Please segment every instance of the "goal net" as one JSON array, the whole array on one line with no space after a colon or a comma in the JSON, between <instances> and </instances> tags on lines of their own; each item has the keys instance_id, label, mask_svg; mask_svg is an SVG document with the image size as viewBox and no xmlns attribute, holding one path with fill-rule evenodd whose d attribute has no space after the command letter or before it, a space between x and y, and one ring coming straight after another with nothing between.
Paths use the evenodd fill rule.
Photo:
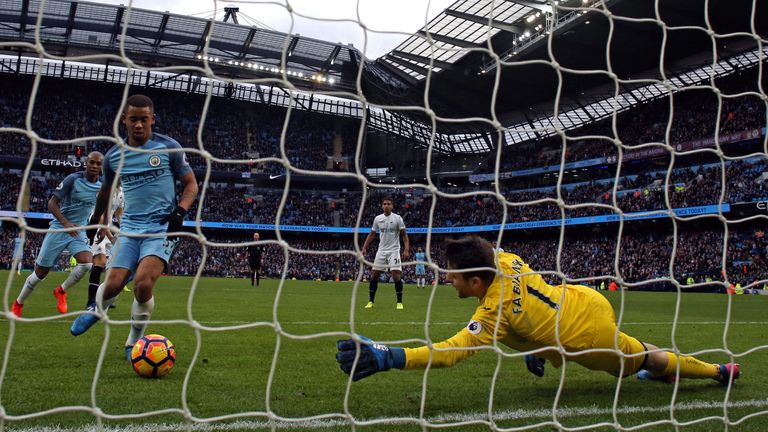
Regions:
<instances>
[{"instance_id":1,"label":"goal net","mask_svg":"<svg viewBox=\"0 0 768 432\"><path fill-rule=\"evenodd\" d=\"M0 211L5 312L1 323L0 430L390 430L745 430L768 429L766 387L758 372L767 358L765 307L768 290L768 238L765 234L768 171L766 49L768 9L762 2L591 0L460 0L433 5L393 2L385 13L364 1L331 3L324 10L291 2L214 2L189 13L141 9L147 4L86 3L57 0L0 0ZM155 105L155 131L178 141L200 189L163 276L153 285L157 305L146 330L172 339L179 356L172 375L155 381L136 378L125 359L122 340L130 327L132 293L126 291L94 328L78 338L68 334L72 320L85 313L88 275L69 291L69 313L57 314L50 291L67 278L73 254L65 249L26 303L20 318L11 309L39 256L51 220L58 218L48 199L68 174L84 170L87 155L117 146L127 154L121 110L130 94L150 95ZM568 362L557 369L548 361L542 379L528 373L522 353L498 341L451 368L387 372L353 383L335 361L336 340L367 337L386 345L412 347L441 342L467 326L477 303L458 299L446 276L445 239L475 234L520 257L550 284L578 284L600 291L613 305L619 330L667 351L713 363L741 363L745 376L724 386L713 381L681 380L668 384L615 377ZM364 252L362 248L386 197L404 221L410 248L402 251L403 298L395 297L396 274L382 273L373 309L366 309L378 235ZM397 30L388 24L418 15L415 32ZM353 45L335 42L340 28L364 37ZM390 36L401 41L385 53L373 51ZM257 279L248 257L260 253ZM268 19L287 22L285 29L273 30ZM117 237L123 235L118 220L108 226ZM117 176L130 176L121 162ZM574 358L558 346L563 361Z\"/></svg>"}]
</instances>

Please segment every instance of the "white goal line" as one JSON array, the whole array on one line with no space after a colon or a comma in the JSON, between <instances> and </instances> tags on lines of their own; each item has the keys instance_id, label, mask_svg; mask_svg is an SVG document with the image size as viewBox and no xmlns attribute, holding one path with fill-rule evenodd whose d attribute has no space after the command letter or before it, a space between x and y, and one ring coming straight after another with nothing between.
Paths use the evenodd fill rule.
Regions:
<instances>
[{"instance_id":1,"label":"white goal line","mask_svg":"<svg viewBox=\"0 0 768 432\"><path fill-rule=\"evenodd\" d=\"M727 323L730 325L768 325L768 321L678 321L677 326L702 325L723 325ZM415 325L422 326L426 323L422 321L359 321L354 324L360 325L373 326L387 326L402 325L411 326ZM280 320L281 326L290 325L348 325L351 321L286 321ZM266 323L270 323L273 321L240 321L236 320L228 321L208 321L196 321L202 325L208 326L213 325L240 325L251 324L259 322ZM631 326L654 326L673 325L672 321L657 321L655 322L622 322L620 327ZM468 321L440 321L427 323L431 326L462 326L466 325ZM61 324L63 320L46 320L44 321L37 321L33 324ZM8 318L0 318L0 322L8 322ZM159 325L163 324L159 319L155 324ZM126 322L116 325L128 324ZM72 323L66 322L67 326ZM180 323L173 323L177 325Z\"/></svg>"},{"instance_id":2,"label":"white goal line","mask_svg":"<svg viewBox=\"0 0 768 432\"><path fill-rule=\"evenodd\" d=\"M197 423L189 426L189 430L202 432L215 431L254 430L270 428L281 429L309 429L349 427L351 421L340 419L312 419L295 421L277 420L239 420L221 424ZM107 427L98 427L96 424L69 428L56 426L49 426L26 428L6 428L10 432L142 432L149 430L160 432L187 429L186 423L144 423L142 424ZM466 413L448 413L424 418L410 417L370 419L356 419L357 424L373 424L417 424L423 421L441 425L489 420L487 412L468 412ZM553 411L550 407L539 409L519 409L495 411L493 417L494 422L516 420L553 419ZM612 407L601 407L592 405L581 407L566 407L555 410L554 415L559 419L587 416L613 415ZM723 409L723 400L695 400L687 402L680 402L674 406L674 412L710 409ZM630 406L620 407L615 410L616 414L657 413L670 411L669 405L662 406ZM740 401L727 402L727 409L742 408L761 408L768 407L768 399L751 399Z\"/></svg>"}]
</instances>

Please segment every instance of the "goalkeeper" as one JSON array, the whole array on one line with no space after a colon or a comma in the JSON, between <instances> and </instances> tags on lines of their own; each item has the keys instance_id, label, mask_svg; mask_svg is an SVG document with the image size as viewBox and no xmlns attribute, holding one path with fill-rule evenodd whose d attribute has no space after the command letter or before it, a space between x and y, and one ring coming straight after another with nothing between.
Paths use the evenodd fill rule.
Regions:
<instances>
[{"instance_id":1,"label":"goalkeeper","mask_svg":"<svg viewBox=\"0 0 768 432\"><path fill-rule=\"evenodd\" d=\"M629 376L637 373L639 378L672 382L678 377L684 378L710 378L725 384L739 376L740 368L736 363L720 364L705 363L695 358L658 350L656 346L643 342L618 330L612 305L600 293L586 286L575 285L553 286L548 284L515 254L499 252L497 256L490 242L478 237L472 236L446 242L446 254L448 262L448 276L460 298L478 297L480 304L466 327L449 339L432 345L415 348L388 347L361 336L359 345L361 350L356 366L355 361L358 344L352 339L338 341L336 358L342 369L356 381L378 372L392 369L425 369L431 361L431 367L449 367L477 352L475 348L493 346L495 340L519 351L537 351L525 357L527 369L538 376L543 376L547 359L554 367L561 367L563 360L576 362L589 369L607 372L615 376ZM622 356L615 351L582 352L591 349L617 349L624 354L624 369L620 368ZM499 272L493 271L498 256ZM485 270L463 271L463 269L489 268ZM562 356L557 347L562 347L565 352Z\"/></svg>"}]
</instances>

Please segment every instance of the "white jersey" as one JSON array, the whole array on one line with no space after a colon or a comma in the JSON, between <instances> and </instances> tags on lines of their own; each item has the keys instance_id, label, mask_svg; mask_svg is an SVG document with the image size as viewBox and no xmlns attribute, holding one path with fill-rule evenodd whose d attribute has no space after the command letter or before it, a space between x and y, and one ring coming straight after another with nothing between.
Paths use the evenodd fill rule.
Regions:
<instances>
[{"instance_id":1,"label":"white jersey","mask_svg":"<svg viewBox=\"0 0 768 432\"><path fill-rule=\"evenodd\" d=\"M400 231L407 229L402 218L402 217L392 212L388 217L383 213L375 217L372 227L372 231L378 233L380 240L378 250L380 252L400 252Z\"/></svg>"},{"instance_id":2,"label":"white jersey","mask_svg":"<svg viewBox=\"0 0 768 432\"><path fill-rule=\"evenodd\" d=\"M121 186L118 186L114 194L112 201L112 205L110 213L110 217L114 216L118 209L124 208L125 202L123 191Z\"/></svg>"}]
</instances>

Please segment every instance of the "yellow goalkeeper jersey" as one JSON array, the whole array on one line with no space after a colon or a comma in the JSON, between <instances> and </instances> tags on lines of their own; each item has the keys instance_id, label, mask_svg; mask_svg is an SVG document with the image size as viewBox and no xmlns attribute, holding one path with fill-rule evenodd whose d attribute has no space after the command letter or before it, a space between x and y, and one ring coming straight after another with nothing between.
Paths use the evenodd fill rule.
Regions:
<instances>
[{"instance_id":1,"label":"yellow goalkeeper jersey","mask_svg":"<svg viewBox=\"0 0 768 432\"><path fill-rule=\"evenodd\" d=\"M432 345L432 350L427 346L416 348L406 348L406 369L425 368L430 361L430 350L432 367L445 367L450 366L474 354L479 346L494 346L495 340L519 351L531 351L546 347L562 347L570 353L592 348L616 348L616 337L615 315L609 302L600 294L589 287L577 285L550 286L518 256L510 253L498 253L499 267L503 275L496 276L466 327L447 340ZM604 370L618 375L618 362L616 354L609 353L607 357L598 355L578 355L571 359L592 369ZM620 351L630 354L646 351L642 343L618 331L618 346ZM555 348L535 354L550 361L558 368L562 363L562 357ZM631 366L632 372L644 359L638 356Z\"/></svg>"}]
</instances>

